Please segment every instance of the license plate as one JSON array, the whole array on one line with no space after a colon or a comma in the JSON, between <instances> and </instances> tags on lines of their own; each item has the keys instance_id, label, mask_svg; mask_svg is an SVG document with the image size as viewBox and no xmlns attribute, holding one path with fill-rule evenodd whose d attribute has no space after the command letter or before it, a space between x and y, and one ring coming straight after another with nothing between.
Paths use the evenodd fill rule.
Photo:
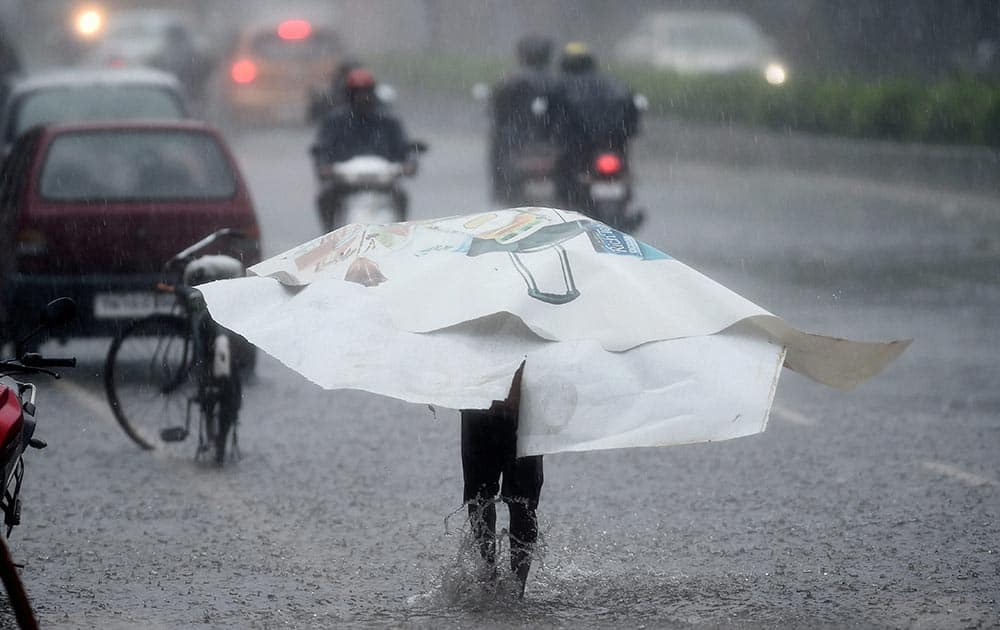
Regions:
<instances>
[{"instance_id":1,"label":"license plate","mask_svg":"<svg viewBox=\"0 0 1000 630\"><path fill-rule=\"evenodd\" d=\"M532 201L543 200L549 200L555 197L555 185L553 181L549 180L529 180L524 183L524 194L527 199Z\"/></svg>"},{"instance_id":2,"label":"license plate","mask_svg":"<svg viewBox=\"0 0 1000 630\"><path fill-rule=\"evenodd\" d=\"M627 190L625 185L621 182L596 182L591 184L590 190L592 198L596 200L619 200L624 199L627 195Z\"/></svg>"},{"instance_id":3,"label":"license plate","mask_svg":"<svg viewBox=\"0 0 1000 630\"><path fill-rule=\"evenodd\" d=\"M94 317L101 319L119 319L141 317L156 312L170 312L173 305L172 299L162 297L150 292L123 292L119 293L99 293L95 295L93 309Z\"/></svg>"}]
</instances>

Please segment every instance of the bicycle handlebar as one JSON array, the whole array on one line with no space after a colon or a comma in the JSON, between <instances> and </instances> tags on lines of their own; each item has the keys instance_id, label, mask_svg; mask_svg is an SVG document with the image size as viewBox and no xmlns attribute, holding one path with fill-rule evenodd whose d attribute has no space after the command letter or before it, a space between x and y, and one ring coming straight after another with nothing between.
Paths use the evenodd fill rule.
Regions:
<instances>
[{"instance_id":1,"label":"bicycle handlebar","mask_svg":"<svg viewBox=\"0 0 1000 630\"><path fill-rule=\"evenodd\" d=\"M166 269L170 269L174 265L185 261L190 258L200 250L212 244L216 241L222 238L246 238L243 232L234 228L222 228L212 233L186 248L169 259L164 266Z\"/></svg>"}]
</instances>

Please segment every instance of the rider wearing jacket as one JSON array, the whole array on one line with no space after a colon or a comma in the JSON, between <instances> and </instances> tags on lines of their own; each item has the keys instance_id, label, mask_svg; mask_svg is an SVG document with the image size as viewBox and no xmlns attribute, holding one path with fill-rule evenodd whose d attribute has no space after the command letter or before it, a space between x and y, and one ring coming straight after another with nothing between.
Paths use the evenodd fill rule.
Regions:
<instances>
[{"instance_id":1,"label":"rider wearing jacket","mask_svg":"<svg viewBox=\"0 0 1000 630\"><path fill-rule=\"evenodd\" d=\"M546 38L530 36L521 39L517 45L517 56L520 67L517 72L493 88L492 105L491 169L494 198L504 203L512 198L518 183L514 181L512 160L529 144L539 142L550 142L552 137L552 119L548 113L538 113L532 110L537 99L544 99L546 106L556 88L556 80L548 70L552 49L552 42Z\"/></svg>"},{"instance_id":2,"label":"rider wearing jacket","mask_svg":"<svg viewBox=\"0 0 1000 630\"><path fill-rule=\"evenodd\" d=\"M330 164L345 161L360 155L373 155L382 157L391 162L403 164L405 172L411 173L415 165L410 160L411 145L400 122L383 107L379 106L375 91L376 82L372 74L367 70L359 68L348 73L344 80L346 103L332 110L320 123L315 142L312 148L312 154L317 171ZM346 191L337 186L330 186L321 193L319 201L320 207L333 207L326 204L339 204L340 198ZM408 200L402 190L397 190L397 197L405 215Z\"/></svg>"},{"instance_id":3,"label":"rider wearing jacket","mask_svg":"<svg viewBox=\"0 0 1000 630\"><path fill-rule=\"evenodd\" d=\"M318 164L325 164L344 161L358 155L377 155L393 162L405 162L409 154L409 145L401 123L379 105L375 92L375 79L369 71L360 68L351 71L345 79L346 104L336 108L325 117L319 127L314 148L314 156Z\"/></svg>"},{"instance_id":4,"label":"rider wearing jacket","mask_svg":"<svg viewBox=\"0 0 1000 630\"><path fill-rule=\"evenodd\" d=\"M583 43L573 42L565 46L560 62L560 106L558 130L562 151L559 170L560 195L563 200L574 201L576 177L586 171L590 162L598 151L612 151L627 159L627 142L639 131L639 110L630 91L615 80L598 72L596 60Z\"/></svg>"}]
</instances>

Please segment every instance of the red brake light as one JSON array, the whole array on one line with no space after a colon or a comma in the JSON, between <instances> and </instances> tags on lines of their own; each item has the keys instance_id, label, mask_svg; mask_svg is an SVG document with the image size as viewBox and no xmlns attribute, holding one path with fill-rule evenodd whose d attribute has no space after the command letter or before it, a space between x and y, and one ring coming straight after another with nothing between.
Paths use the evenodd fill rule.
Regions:
<instances>
[{"instance_id":1,"label":"red brake light","mask_svg":"<svg viewBox=\"0 0 1000 630\"><path fill-rule=\"evenodd\" d=\"M279 24L278 29L278 34L281 39L288 40L300 40L308 38L311 33L311 25L307 20L295 19L293 20L287 20Z\"/></svg>"},{"instance_id":2,"label":"red brake light","mask_svg":"<svg viewBox=\"0 0 1000 630\"><path fill-rule=\"evenodd\" d=\"M235 62L231 69L231 77L235 83L242 84L247 84L253 82L257 75L257 66L251 61L246 59L242 59Z\"/></svg>"},{"instance_id":3,"label":"red brake light","mask_svg":"<svg viewBox=\"0 0 1000 630\"><path fill-rule=\"evenodd\" d=\"M622 161L618 156L612 153L605 153L598 156L595 161L595 167L598 173L602 175L612 175L621 171L622 167Z\"/></svg>"}]
</instances>

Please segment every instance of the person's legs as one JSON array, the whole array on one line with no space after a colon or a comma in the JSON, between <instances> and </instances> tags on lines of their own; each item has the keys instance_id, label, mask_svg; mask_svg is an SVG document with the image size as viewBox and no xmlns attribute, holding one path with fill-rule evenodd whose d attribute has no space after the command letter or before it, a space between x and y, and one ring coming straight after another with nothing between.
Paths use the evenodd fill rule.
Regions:
<instances>
[{"instance_id":1,"label":"person's legs","mask_svg":"<svg viewBox=\"0 0 1000 630\"><path fill-rule=\"evenodd\" d=\"M494 500L500 489L500 475L502 467L501 450L496 440L496 418L487 410L463 410L461 414L462 428L462 454L464 485L464 500L468 506L470 526L483 558L490 564L495 563L496 550L495 535L496 511Z\"/></svg>"},{"instance_id":2,"label":"person's legs","mask_svg":"<svg viewBox=\"0 0 1000 630\"><path fill-rule=\"evenodd\" d=\"M544 478L542 456L516 458L505 470L502 494L510 513L510 564L512 572L516 574L521 583L522 595L532 560L532 553L538 536L537 509Z\"/></svg>"}]
</instances>

